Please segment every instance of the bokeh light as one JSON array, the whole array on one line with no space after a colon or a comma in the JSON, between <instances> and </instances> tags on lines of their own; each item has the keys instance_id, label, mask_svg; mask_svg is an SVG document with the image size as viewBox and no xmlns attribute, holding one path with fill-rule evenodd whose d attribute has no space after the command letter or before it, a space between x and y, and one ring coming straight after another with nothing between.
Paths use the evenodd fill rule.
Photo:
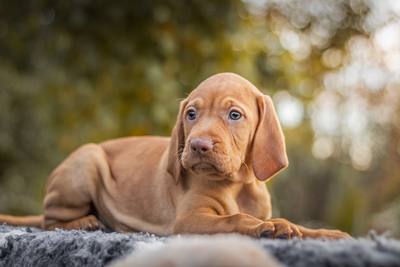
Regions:
<instances>
[{"instance_id":1,"label":"bokeh light","mask_svg":"<svg viewBox=\"0 0 400 267\"><path fill-rule=\"evenodd\" d=\"M303 105L301 101L296 98L292 96L286 91L282 91L277 93L273 96L274 104L275 102L277 114L281 123L284 128L294 128L300 125L303 119Z\"/></svg>"},{"instance_id":2,"label":"bokeh light","mask_svg":"<svg viewBox=\"0 0 400 267\"><path fill-rule=\"evenodd\" d=\"M334 144L332 140L330 138L326 137L320 137L313 143L312 150L313 156L318 159L324 160L333 155L334 151Z\"/></svg>"}]
</instances>

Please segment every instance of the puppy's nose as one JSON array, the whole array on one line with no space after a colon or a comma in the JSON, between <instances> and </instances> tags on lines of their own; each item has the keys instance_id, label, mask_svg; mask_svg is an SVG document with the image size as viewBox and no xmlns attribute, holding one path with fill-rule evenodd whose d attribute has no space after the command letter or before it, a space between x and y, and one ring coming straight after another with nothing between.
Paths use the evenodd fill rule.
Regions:
<instances>
[{"instance_id":1,"label":"puppy's nose","mask_svg":"<svg viewBox=\"0 0 400 267\"><path fill-rule=\"evenodd\" d=\"M202 139L194 139L190 141L190 148L193 154L198 157L204 156L206 153L212 149L212 145L211 141L206 140Z\"/></svg>"}]
</instances>

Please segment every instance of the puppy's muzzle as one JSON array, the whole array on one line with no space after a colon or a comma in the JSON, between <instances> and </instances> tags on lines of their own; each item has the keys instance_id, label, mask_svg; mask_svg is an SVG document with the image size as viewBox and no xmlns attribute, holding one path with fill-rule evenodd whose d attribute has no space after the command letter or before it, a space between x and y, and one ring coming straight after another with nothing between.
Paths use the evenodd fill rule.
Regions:
<instances>
[{"instance_id":1,"label":"puppy's muzzle","mask_svg":"<svg viewBox=\"0 0 400 267\"><path fill-rule=\"evenodd\" d=\"M197 157L201 157L200 158L206 155L212 149L213 145L211 141L205 139L195 138L190 141L190 149L193 154Z\"/></svg>"}]
</instances>

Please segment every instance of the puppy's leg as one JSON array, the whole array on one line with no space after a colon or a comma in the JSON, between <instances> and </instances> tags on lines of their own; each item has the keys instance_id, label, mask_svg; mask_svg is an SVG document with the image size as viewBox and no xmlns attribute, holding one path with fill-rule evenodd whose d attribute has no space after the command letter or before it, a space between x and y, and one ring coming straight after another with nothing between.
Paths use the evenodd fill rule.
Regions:
<instances>
[{"instance_id":1,"label":"puppy's leg","mask_svg":"<svg viewBox=\"0 0 400 267\"><path fill-rule=\"evenodd\" d=\"M333 239L348 238L352 238L346 233L342 232L338 230L333 230L319 229L315 230L311 229L298 225L292 223L284 219L274 219L266 220L273 223L275 228L275 232L269 238L282 239L290 239L294 237L304 238L323 239L327 239L331 240Z\"/></svg>"},{"instance_id":2,"label":"puppy's leg","mask_svg":"<svg viewBox=\"0 0 400 267\"><path fill-rule=\"evenodd\" d=\"M269 235L275 231L274 223L260 220L249 215L240 213L232 215L215 215L211 212L207 213L186 214L179 216L174 227L174 234L204 234L227 233L238 233L256 238L261 238Z\"/></svg>"},{"instance_id":3,"label":"puppy's leg","mask_svg":"<svg viewBox=\"0 0 400 267\"><path fill-rule=\"evenodd\" d=\"M104 151L98 146L94 144L89 144L81 147L70 155L65 161L54 170L50 177L47 187L44 202L44 222L43 229L50 230L57 228L70 229L85 229L89 230L104 229L104 225L93 216L88 214L97 192L97 183L99 183L100 176L109 175L109 170L108 165Z\"/></svg>"},{"instance_id":4,"label":"puppy's leg","mask_svg":"<svg viewBox=\"0 0 400 267\"><path fill-rule=\"evenodd\" d=\"M297 224L298 229L303 233L303 238L308 238L330 240L345 238L350 238L351 240L351 236L347 233L343 232L339 230L318 229L309 229L305 227L298 225Z\"/></svg>"},{"instance_id":5,"label":"puppy's leg","mask_svg":"<svg viewBox=\"0 0 400 267\"><path fill-rule=\"evenodd\" d=\"M246 214L222 215L214 215L211 210L209 213L202 213L182 215L178 217L174 227L174 234L204 234L227 233L231 233L235 232L257 238L290 239L294 237L324 238L329 239L350 238L349 234L336 230L324 230L326 229L313 230L297 225L291 223L284 219L274 219L263 221Z\"/></svg>"}]
</instances>

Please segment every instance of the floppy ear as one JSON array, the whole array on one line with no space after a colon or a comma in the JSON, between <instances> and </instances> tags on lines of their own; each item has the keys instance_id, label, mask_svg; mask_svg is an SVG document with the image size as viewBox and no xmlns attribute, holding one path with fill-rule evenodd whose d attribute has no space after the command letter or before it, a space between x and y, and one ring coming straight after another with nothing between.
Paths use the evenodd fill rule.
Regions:
<instances>
[{"instance_id":1,"label":"floppy ear","mask_svg":"<svg viewBox=\"0 0 400 267\"><path fill-rule=\"evenodd\" d=\"M180 108L177 120L172 132L169 150L169 156L168 160L167 171L171 174L174 179L176 184L178 183L181 173L182 168L181 161L181 155L183 151L185 144L185 137L183 123L183 117L184 117L183 113L187 103L186 99L180 102Z\"/></svg>"},{"instance_id":2,"label":"floppy ear","mask_svg":"<svg viewBox=\"0 0 400 267\"><path fill-rule=\"evenodd\" d=\"M258 98L259 122L254 137L252 151L252 165L254 173L257 179L261 181L264 181L270 178L276 174L281 170L288 166L288 161L286 153L285 141L283 133L277 116L271 99L269 96L264 95L264 96Z\"/></svg>"}]
</instances>

